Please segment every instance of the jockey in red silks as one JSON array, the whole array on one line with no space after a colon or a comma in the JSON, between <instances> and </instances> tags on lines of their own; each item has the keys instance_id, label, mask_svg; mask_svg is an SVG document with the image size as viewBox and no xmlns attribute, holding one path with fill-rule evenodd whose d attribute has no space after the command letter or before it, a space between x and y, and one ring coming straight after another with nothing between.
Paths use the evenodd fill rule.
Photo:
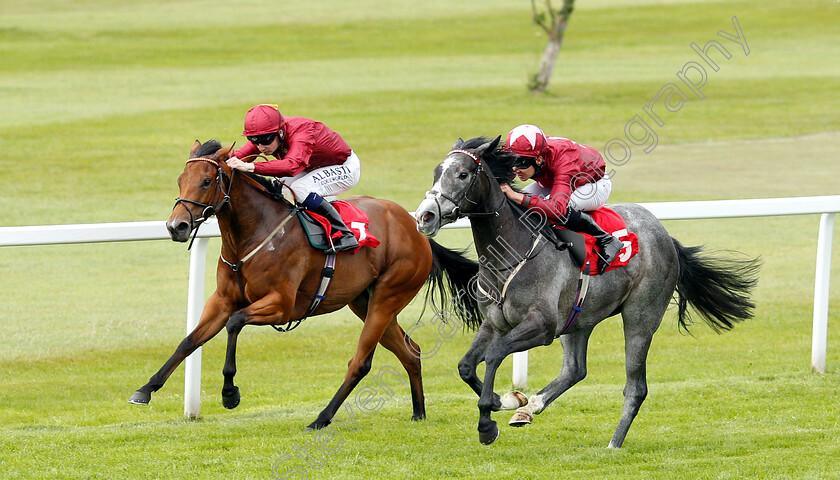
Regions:
<instances>
[{"instance_id":1,"label":"jockey in red silks","mask_svg":"<svg viewBox=\"0 0 840 480\"><path fill-rule=\"evenodd\" d=\"M519 160L513 168L514 172L521 181L532 179L535 181L518 192L513 190L509 184L501 185L503 191L509 199L531 210L538 210L553 223L561 225L570 230L594 236L599 252L598 272L602 273L615 258L623 246L621 241L603 230L585 211L592 211L605 205L612 188L611 180L605 173L605 162L596 149L561 137L547 137L540 128L528 124L518 126L509 132L504 149L519 156Z\"/></svg>"},{"instance_id":2,"label":"jockey in red silks","mask_svg":"<svg viewBox=\"0 0 840 480\"><path fill-rule=\"evenodd\" d=\"M231 153L227 163L230 167L238 170L277 177L290 188L303 206L326 218L334 229L343 235L334 242L335 252L359 248L355 235L344 223L336 210L325 197L335 201L335 196L348 190L359 182L361 168L359 159L340 135L322 123L303 117L284 117L275 105L263 104L250 108L245 117L243 134L248 140L243 147ZM275 160L253 163L244 162L240 159L257 153L273 156Z\"/></svg>"}]
</instances>

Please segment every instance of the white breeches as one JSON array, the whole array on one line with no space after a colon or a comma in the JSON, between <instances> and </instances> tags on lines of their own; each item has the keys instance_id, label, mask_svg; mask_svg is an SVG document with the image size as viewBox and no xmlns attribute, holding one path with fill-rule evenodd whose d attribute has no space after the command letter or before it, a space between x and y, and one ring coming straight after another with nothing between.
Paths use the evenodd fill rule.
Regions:
<instances>
[{"instance_id":1,"label":"white breeches","mask_svg":"<svg viewBox=\"0 0 840 480\"><path fill-rule=\"evenodd\" d=\"M359 157L352 151L344 164L327 166L301 173L292 177L278 178L293 191L298 202L302 202L310 193L314 192L329 201L335 200L337 195L345 192L357 184L360 178L361 169Z\"/></svg>"},{"instance_id":2,"label":"white breeches","mask_svg":"<svg viewBox=\"0 0 840 480\"><path fill-rule=\"evenodd\" d=\"M608 176L606 176L595 182L585 184L573 191L569 199L568 203L572 208L582 211L590 211L598 209L606 204L612 189L612 183ZM550 189L542 187L538 183L534 182L520 190L523 192L532 195L538 195L545 198L550 194Z\"/></svg>"}]
</instances>

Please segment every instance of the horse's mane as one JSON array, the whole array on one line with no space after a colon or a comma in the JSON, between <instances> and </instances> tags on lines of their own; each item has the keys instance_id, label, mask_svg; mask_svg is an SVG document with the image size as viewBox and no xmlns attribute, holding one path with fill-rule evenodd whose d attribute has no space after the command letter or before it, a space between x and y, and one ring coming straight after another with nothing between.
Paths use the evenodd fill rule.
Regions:
<instances>
[{"instance_id":1,"label":"horse's mane","mask_svg":"<svg viewBox=\"0 0 840 480\"><path fill-rule=\"evenodd\" d=\"M240 174L248 177L261 186L264 193L275 199L289 203L289 201L283 197L282 192L276 185L272 183L271 179L251 172L240 172ZM199 146L195 153L195 157L207 157L212 155L222 148L222 145L218 139L210 139Z\"/></svg>"},{"instance_id":2,"label":"horse's mane","mask_svg":"<svg viewBox=\"0 0 840 480\"><path fill-rule=\"evenodd\" d=\"M481 161L489 168L490 172L496 179L500 183L511 183L515 177L512 168L518 157L518 155L502 149L500 145L495 148L486 150L481 157ZM460 148L471 150L494 140L483 137L477 137L465 141Z\"/></svg>"},{"instance_id":3,"label":"horse's mane","mask_svg":"<svg viewBox=\"0 0 840 480\"><path fill-rule=\"evenodd\" d=\"M211 139L201 144L195 153L195 157L203 157L211 155L215 153L223 147L218 139Z\"/></svg>"},{"instance_id":4,"label":"horse's mane","mask_svg":"<svg viewBox=\"0 0 840 480\"><path fill-rule=\"evenodd\" d=\"M514 180L516 176L513 171L513 165L519 160L519 155L509 151L505 150L500 146L496 146L495 148L489 149L483 153L480 159L488 168L499 184L506 183L510 184ZM477 137L466 141L458 148L472 150L488 142L493 141L484 137ZM529 209L509 200L505 203L519 216L529 213ZM549 222L545 223L541 228L546 239L554 239ZM513 187L515 191L521 191L517 188Z\"/></svg>"}]
</instances>

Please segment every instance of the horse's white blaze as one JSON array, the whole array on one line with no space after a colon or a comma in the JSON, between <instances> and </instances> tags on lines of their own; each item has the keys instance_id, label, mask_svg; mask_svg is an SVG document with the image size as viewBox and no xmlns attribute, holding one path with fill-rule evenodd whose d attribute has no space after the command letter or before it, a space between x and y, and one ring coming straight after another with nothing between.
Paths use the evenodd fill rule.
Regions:
<instances>
[{"instance_id":1,"label":"horse's white blaze","mask_svg":"<svg viewBox=\"0 0 840 480\"><path fill-rule=\"evenodd\" d=\"M441 175L426 194L426 198L419 205L415 212L415 219L418 225L418 229L425 234L431 233L441 226L442 219L436 218L437 225L426 225L423 219L424 214L428 212L437 213L442 199L443 187L442 182L444 178L454 177L449 170L458 168L458 160L452 156L447 156L441 165ZM452 210L439 212L444 215L450 214ZM452 209L456 206L452 204Z\"/></svg>"},{"instance_id":2,"label":"horse's white blaze","mask_svg":"<svg viewBox=\"0 0 840 480\"><path fill-rule=\"evenodd\" d=\"M453 155L448 155L441 164L442 170L441 178L447 177L447 172L449 168L451 168L461 161L455 159Z\"/></svg>"},{"instance_id":3,"label":"horse's white blaze","mask_svg":"<svg viewBox=\"0 0 840 480\"><path fill-rule=\"evenodd\" d=\"M435 198L439 198L442 191L442 179L449 177L448 170L452 168L455 164L456 160L452 156L447 156L441 164L441 174L439 178L434 183L431 190L427 194L431 192L435 192L434 194Z\"/></svg>"}]
</instances>

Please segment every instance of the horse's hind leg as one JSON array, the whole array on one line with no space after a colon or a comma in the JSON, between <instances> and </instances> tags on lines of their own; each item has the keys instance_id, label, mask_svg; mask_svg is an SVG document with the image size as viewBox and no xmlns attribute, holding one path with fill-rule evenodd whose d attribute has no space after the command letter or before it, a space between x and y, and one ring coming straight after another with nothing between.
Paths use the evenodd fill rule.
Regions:
<instances>
[{"instance_id":1,"label":"horse's hind leg","mask_svg":"<svg viewBox=\"0 0 840 480\"><path fill-rule=\"evenodd\" d=\"M425 405L421 372L421 351L419 346L409 337L405 333L395 319L387 327L379 343L396 355L408 374L411 392L413 409L412 421L425 419ZM367 314L369 295L365 293L349 304L350 308L363 322Z\"/></svg>"},{"instance_id":2,"label":"horse's hind leg","mask_svg":"<svg viewBox=\"0 0 840 480\"><path fill-rule=\"evenodd\" d=\"M387 327L380 341L383 346L396 355L408 374L409 378L413 410L412 421L422 420L426 418L425 406L421 370L420 347L409 337L405 333L395 319Z\"/></svg>"},{"instance_id":3,"label":"horse's hind leg","mask_svg":"<svg viewBox=\"0 0 840 480\"><path fill-rule=\"evenodd\" d=\"M356 351L348 364L348 368L344 381L325 409L320 413L314 422L307 426L307 430L319 429L328 426L338 409L356 386L370 372L375 345L382 339L384 333L399 312L408 304L419 289L405 290L405 279L400 279L396 281L380 277L377 287L372 291L367 302L366 314L363 328L358 341Z\"/></svg>"},{"instance_id":4,"label":"horse's hind leg","mask_svg":"<svg viewBox=\"0 0 840 480\"><path fill-rule=\"evenodd\" d=\"M321 411L316 419L305 428L305 430L317 430L325 427L329 425L340 407L356 386L370 371L375 350L375 340L372 344L364 339L360 339L356 354L348 364L348 368L344 381L325 408Z\"/></svg>"},{"instance_id":5,"label":"horse's hind leg","mask_svg":"<svg viewBox=\"0 0 840 480\"><path fill-rule=\"evenodd\" d=\"M622 414L614 434L609 444L609 448L620 448L632 423L647 395L648 391L646 376L646 362L653 335L660 325L666 309L670 300L670 294L658 285L646 291L652 292L650 296L643 295L631 297L625 304L622 311L625 341L626 375L626 383L623 394L625 398Z\"/></svg>"},{"instance_id":6,"label":"horse's hind leg","mask_svg":"<svg viewBox=\"0 0 840 480\"><path fill-rule=\"evenodd\" d=\"M625 398L622 414L614 434L608 446L610 448L617 448L621 447L631 425L647 395L648 389L646 378L646 362L653 334L661 321L661 315L656 319L651 319L649 324L637 324L628 329L628 318L638 321L640 317L636 316L629 317L626 311L621 314L625 319L625 331L626 383L623 393Z\"/></svg>"}]
</instances>

